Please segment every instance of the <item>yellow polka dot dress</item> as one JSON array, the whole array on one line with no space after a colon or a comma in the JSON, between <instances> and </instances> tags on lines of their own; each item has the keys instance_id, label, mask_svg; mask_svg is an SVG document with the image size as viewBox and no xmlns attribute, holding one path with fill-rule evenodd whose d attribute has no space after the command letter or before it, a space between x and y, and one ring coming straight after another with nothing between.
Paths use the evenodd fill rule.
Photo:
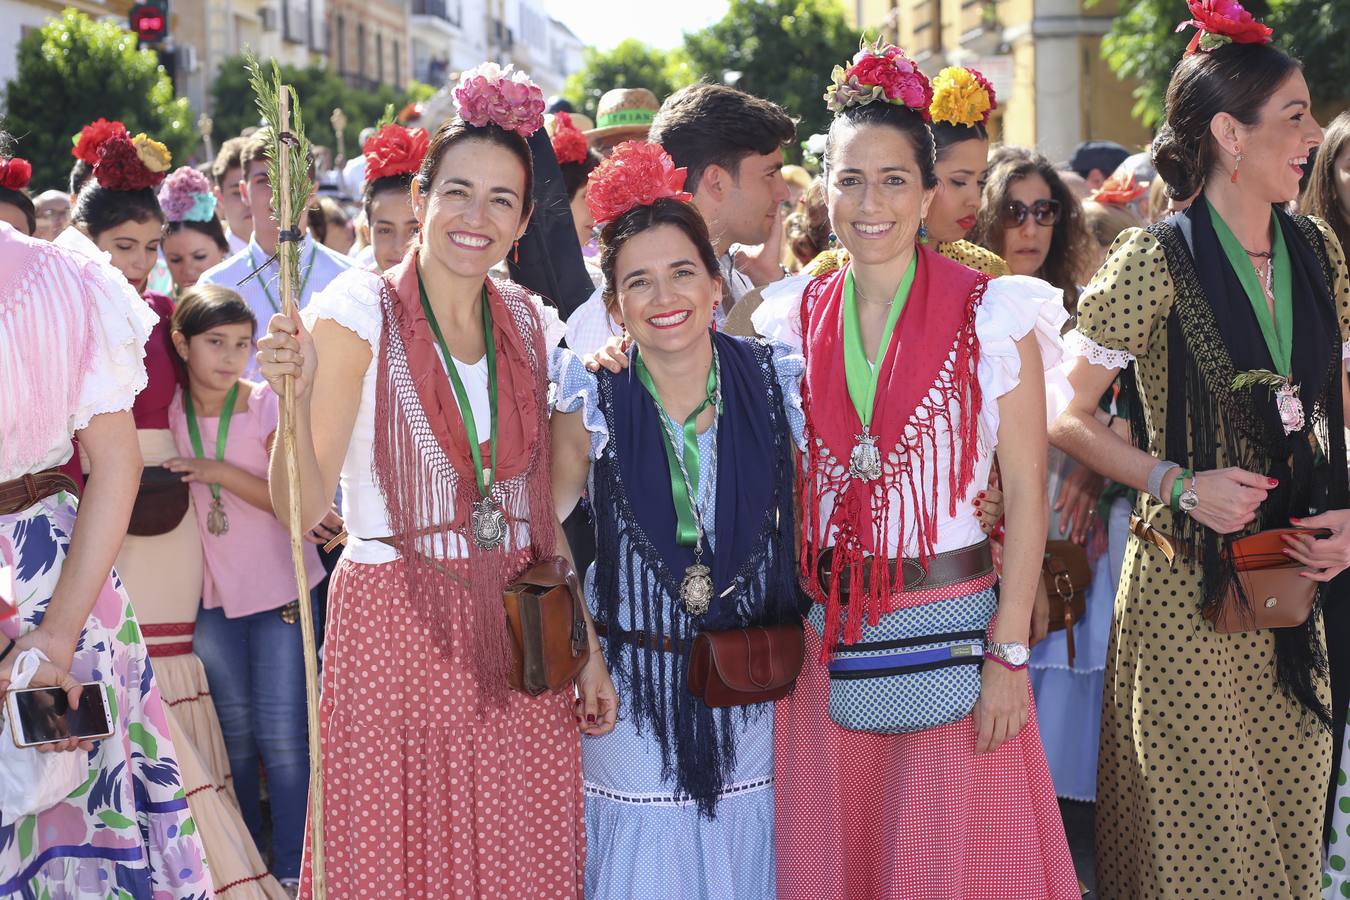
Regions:
<instances>
[{"instance_id":1,"label":"yellow polka dot dress","mask_svg":"<svg viewBox=\"0 0 1350 900\"><path fill-rule=\"evenodd\" d=\"M1096 837L1098 896L1104 899L1221 897L1257 900L1312 900L1320 894L1322 826L1331 755L1331 737L1319 729L1300 729L1301 708L1282 693L1275 681L1273 638L1265 631L1219 635L1199 613L1202 574L1183 559L1170 567L1159 552L1131 537L1127 546L1107 656L1097 788ZM1118 239L1110 257L1080 299L1078 329L1109 359L1112 353L1134 356L1150 448L1166 447L1167 327L1175 292L1161 245L1146 231L1130 229ZM1336 292L1343 334L1350 319L1350 289L1343 256L1327 228L1322 228L1338 277ZM1142 491L1135 511L1161 530L1170 529L1170 514ZM1219 468L1230 465L1218 440Z\"/></svg>"}]
</instances>

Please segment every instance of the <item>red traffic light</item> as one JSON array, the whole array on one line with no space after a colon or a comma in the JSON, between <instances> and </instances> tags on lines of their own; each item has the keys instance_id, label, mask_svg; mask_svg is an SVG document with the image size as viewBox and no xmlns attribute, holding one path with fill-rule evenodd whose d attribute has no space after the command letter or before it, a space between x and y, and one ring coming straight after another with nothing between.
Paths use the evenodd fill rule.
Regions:
<instances>
[{"instance_id":1,"label":"red traffic light","mask_svg":"<svg viewBox=\"0 0 1350 900\"><path fill-rule=\"evenodd\" d=\"M163 42L167 36L168 28L167 14L165 9L158 5L146 4L138 4L131 10L130 17L131 30L135 32L141 44L155 44Z\"/></svg>"}]
</instances>

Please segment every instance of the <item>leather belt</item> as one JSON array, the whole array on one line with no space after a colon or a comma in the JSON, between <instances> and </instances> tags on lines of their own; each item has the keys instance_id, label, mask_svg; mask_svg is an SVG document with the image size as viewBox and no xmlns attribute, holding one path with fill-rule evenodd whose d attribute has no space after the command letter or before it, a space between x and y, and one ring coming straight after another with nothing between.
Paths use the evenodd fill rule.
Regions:
<instances>
[{"instance_id":1,"label":"leather belt","mask_svg":"<svg viewBox=\"0 0 1350 900\"><path fill-rule=\"evenodd\" d=\"M1147 523L1140 516L1132 514L1129 521L1129 527L1130 533L1143 542L1161 551L1169 565L1173 564L1177 553L1175 541L1168 533L1159 530Z\"/></svg>"},{"instance_id":2,"label":"leather belt","mask_svg":"<svg viewBox=\"0 0 1350 900\"><path fill-rule=\"evenodd\" d=\"M41 500L64 491L78 496L79 490L73 479L56 469L50 469L35 473L25 474L16 479L0 483L0 516L15 514L24 511Z\"/></svg>"},{"instance_id":3,"label":"leather belt","mask_svg":"<svg viewBox=\"0 0 1350 900\"><path fill-rule=\"evenodd\" d=\"M675 645L669 636L658 636L649 632L639 631L625 631L616 629L613 634L613 639L620 642L634 644L643 648L669 653L675 653ZM609 639L611 635L610 629L603 623L596 621L594 625L595 632L598 637ZM681 641L681 647L686 648L692 644L687 641Z\"/></svg>"},{"instance_id":4,"label":"leather belt","mask_svg":"<svg viewBox=\"0 0 1350 900\"><path fill-rule=\"evenodd\" d=\"M916 558L887 559L891 585L897 584L897 569L903 579L902 587L896 588L905 592L939 589L975 580L988 575L994 571L990 542L986 539L975 545L934 555L929 561L926 570L922 561ZM833 546L821 552L817 574L819 586L824 594L829 595L834 551ZM849 573L845 571L839 575L841 601L846 602L851 590ZM870 581L875 556L864 561L864 576Z\"/></svg>"}]
</instances>

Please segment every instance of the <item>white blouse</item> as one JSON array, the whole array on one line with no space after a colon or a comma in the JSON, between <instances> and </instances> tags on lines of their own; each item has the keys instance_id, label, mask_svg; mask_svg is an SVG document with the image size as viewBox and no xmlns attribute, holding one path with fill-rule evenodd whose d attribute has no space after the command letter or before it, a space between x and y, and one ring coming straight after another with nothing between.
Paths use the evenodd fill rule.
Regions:
<instances>
[{"instance_id":1,"label":"white blouse","mask_svg":"<svg viewBox=\"0 0 1350 900\"><path fill-rule=\"evenodd\" d=\"M381 351L383 326L380 296L382 276L362 269L351 269L339 276L301 312L302 319L311 330L319 319L329 319L355 333L370 345L373 360L364 373L356 419L339 478L343 517L349 535L344 556L357 563L379 564L400 558L396 549L374 539L391 535L387 509L373 469L377 360ZM485 358L471 364L454 359L476 422L489 422L490 410L487 387L487 366ZM538 295L531 295L544 325L546 348L557 345L565 329L553 307L546 306ZM459 536L452 536L449 548L429 539L426 552L438 558L459 558L468 555L468 546ZM528 519L528 510L509 510L523 522ZM449 516L454 511L438 510L440 516Z\"/></svg>"},{"instance_id":2,"label":"white blouse","mask_svg":"<svg viewBox=\"0 0 1350 900\"><path fill-rule=\"evenodd\" d=\"M954 516L949 514L949 453L954 429L960 427L961 410L953 404L950 426L939 423L936 439L936 453L923 455L909 463L921 467L917 484L937 484L937 553L960 549L985 539L972 499L986 486L997 443L1000 416L998 399L1019 385L1021 360L1015 342L1034 331L1040 351L1047 385L1047 423L1054 420L1072 396L1063 365L1064 351L1059 332L1068 318L1061 291L1040 280L1023 276L1007 276L991 280L976 314L975 329L980 351L977 373L983 397L978 431L979 445L974 477ZM768 298L751 316L756 332L800 350L802 343L800 316L801 294ZM916 521L906 521L901 535L900 511L893 507L888 528L888 556L916 556L919 546ZM827 520L833 508L833 497L825 496L819 516ZM840 462L841 473L847 466L847 459Z\"/></svg>"}]
</instances>

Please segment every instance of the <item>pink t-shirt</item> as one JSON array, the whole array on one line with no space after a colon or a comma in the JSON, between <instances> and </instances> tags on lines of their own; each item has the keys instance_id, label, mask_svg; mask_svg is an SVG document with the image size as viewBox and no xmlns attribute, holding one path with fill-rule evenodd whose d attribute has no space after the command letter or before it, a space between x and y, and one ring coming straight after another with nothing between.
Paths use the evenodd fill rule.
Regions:
<instances>
[{"instance_id":1,"label":"pink t-shirt","mask_svg":"<svg viewBox=\"0 0 1350 900\"><path fill-rule=\"evenodd\" d=\"M223 608L227 617L236 618L282 607L297 598L288 533L273 514L258 509L225 489L220 495L230 528L218 537L207 530L207 519L212 501L209 485L195 482L190 484L202 542L205 573L202 594L203 608ZM247 392L248 407L233 414L225 450L225 461L265 480L268 473L268 438L276 430L279 416L278 398L268 385L241 381L241 392ZM169 407L169 425L179 454L186 457L196 456L189 435L180 386ZM205 456L214 458L219 418L197 416ZM304 554L310 589L325 575L315 545L305 543Z\"/></svg>"}]
</instances>

